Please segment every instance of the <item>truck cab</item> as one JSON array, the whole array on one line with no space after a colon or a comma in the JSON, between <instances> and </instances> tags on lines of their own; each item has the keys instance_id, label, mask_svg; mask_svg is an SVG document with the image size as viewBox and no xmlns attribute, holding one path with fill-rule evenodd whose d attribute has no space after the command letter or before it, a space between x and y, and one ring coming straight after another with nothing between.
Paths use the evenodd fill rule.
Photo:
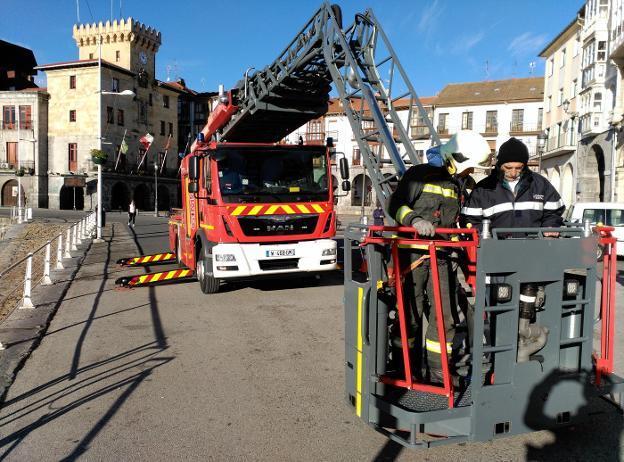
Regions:
<instances>
[{"instance_id":1,"label":"truck cab","mask_svg":"<svg viewBox=\"0 0 624 462\"><path fill-rule=\"evenodd\" d=\"M197 147L192 154L183 159L181 167L182 193L182 209L170 219L170 247L177 253L179 262L195 270L203 292L208 293L217 291L220 281L296 272L314 273L336 269L335 214L333 210L334 194L329 149L321 145L295 145L248 143L221 143L211 142Z\"/></svg>"}]
</instances>

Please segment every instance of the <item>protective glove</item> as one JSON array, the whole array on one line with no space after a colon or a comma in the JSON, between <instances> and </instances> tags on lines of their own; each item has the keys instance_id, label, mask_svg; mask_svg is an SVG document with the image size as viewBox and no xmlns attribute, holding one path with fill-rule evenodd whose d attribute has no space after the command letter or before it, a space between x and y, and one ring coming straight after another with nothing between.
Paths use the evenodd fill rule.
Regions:
<instances>
[{"instance_id":1,"label":"protective glove","mask_svg":"<svg viewBox=\"0 0 624 462\"><path fill-rule=\"evenodd\" d=\"M435 234L435 229L434 225L430 222L426 220L422 219L417 219L412 222L412 226L417 230L419 236L428 237L433 237Z\"/></svg>"}]
</instances>

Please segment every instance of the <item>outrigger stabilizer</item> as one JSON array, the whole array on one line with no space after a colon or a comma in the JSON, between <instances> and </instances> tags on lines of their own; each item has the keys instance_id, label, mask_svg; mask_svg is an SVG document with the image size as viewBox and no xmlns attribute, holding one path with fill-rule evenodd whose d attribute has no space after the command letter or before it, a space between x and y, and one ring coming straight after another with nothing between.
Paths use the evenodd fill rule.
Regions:
<instances>
[{"instance_id":1,"label":"outrigger stabilizer","mask_svg":"<svg viewBox=\"0 0 624 462\"><path fill-rule=\"evenodd\" d=\"M185 268L182 268L173 270L156 272L139 275L119 277L115 282L116 285L129 288L138 287L175 282L182 280L194 278L196 274L192 270Z\"/></svg>"},{"instance_id":2,"label":"outrigger stabilizer","mask_svg":"<svg viewBox=\"0 0 624 462\"><path fill-rule=\"evenodd\" d=\"M124 258L117 260L117 264L124 266L141 266L157 264L167 264L176 261L176 257L175 253L166 252L164 253L160 253L149 255L145 255L134 257Z\"/></svg>"}]
</instances>

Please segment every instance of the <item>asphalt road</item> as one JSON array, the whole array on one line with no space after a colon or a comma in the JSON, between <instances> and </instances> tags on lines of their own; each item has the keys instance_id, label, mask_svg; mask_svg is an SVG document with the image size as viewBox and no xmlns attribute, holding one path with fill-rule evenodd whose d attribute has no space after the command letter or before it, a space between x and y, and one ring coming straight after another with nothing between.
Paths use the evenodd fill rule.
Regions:
<instances>
[{"instance_id":1,"label":"asphalt road","mask_svg":"<svg viewBox=\"0 0 624 462\"><path fill-rule=\"evenodd\" d=\"M620 460L623 419L606 406L607 414L595 417L589 424L557 433L543 432L491 442L442 447L422 452L403 449L358 420L344 399L344 321L341 274L325 275L320 281L303 278L229 286L222 294L202 295L196 282L129 290L115 290L114 281L119 276L142 271L116 268L115 261L123 257L167 249L166 219L140 215L135 230L127 229L125 215L110 213L104 236L108 242L91 246L84 263L47 332L10 389L0 416L0 460L225 460L299 461L408 460Z\"/></svg>"}]
</instances>

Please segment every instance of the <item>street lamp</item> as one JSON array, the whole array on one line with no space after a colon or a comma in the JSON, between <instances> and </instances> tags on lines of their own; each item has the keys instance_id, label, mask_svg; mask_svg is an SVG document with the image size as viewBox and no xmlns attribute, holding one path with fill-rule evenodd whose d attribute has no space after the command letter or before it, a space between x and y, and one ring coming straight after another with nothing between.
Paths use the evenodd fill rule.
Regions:
<instances>
[{"instance_id":1,"label":"street lamp","mask_svg":"<svg viewBox=\"0 0 624 462\"><path fill-rule=\"evenodd\" d=\"M538 173L540 173L541 175L542 157L543 153L545 150L547 138L547 134L545 132L541 132L541 133L537 135L537 139L538 161Z\"/></svg>"},{"instance_id":2,"label":"street lamp","mask_svg":"<svg viewBox=\"0 0 624 462\"><path fill-rule=\"evenodd\" d=\"M158 218L158 193L157 189L158 185L157 183L158 169L158 162L155 161L154 164L155 185L155 207L154 216Z\"/></svg>"},{"instance_id":3,"label":"street lamp","mask_svg":"<svg viewBox=\"0 0 624 462\"><path fill-rule=\"evenodd\" d=\"M102 55L101 51L102 37L100 34L98 42L98 117L97 121L98 125L98 148L101 152L102 148L102 95L107 95L136 96L132 90L125 90L119 93L117 92L113 92L103 91L102 86ZM102 166L99 162L97 165L97 195L96 238L93 242L103 242L102 235L102 216L103 212L102 207Z\"/></svg>"}]
</instances>

